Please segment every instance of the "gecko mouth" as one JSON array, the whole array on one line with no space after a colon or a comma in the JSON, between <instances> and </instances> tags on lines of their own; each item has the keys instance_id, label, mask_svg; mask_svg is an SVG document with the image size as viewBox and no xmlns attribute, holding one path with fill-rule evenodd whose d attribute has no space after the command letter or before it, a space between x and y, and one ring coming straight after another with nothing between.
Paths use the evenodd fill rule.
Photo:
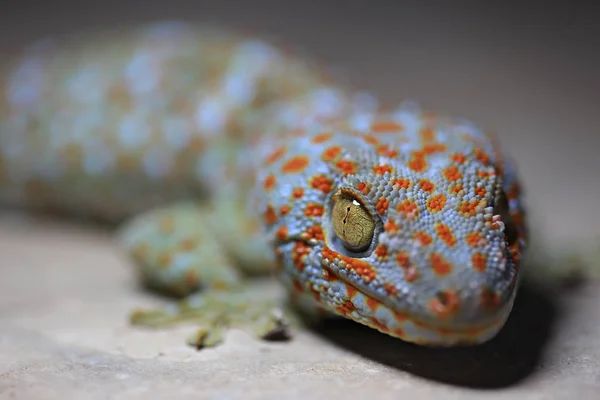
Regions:
<instances>
[{"instance_id":1,"label":"gecko mouth","mask_svg":"<svg viewBox=\"0 0 600 400\"><path fill-rule=\"evenodd\" d=\"M404 324L411 324L422 332L434 333L446 339L424 344L443 347L451 343L446 344L446 340L452 340L451 344L462 343L466 345L478 344L488 340L496 334L503 326L510 313L516 294L516 287L512 291L511 296L493 313L483 318L471 321L461 322L451 319L441 319L432 314L430 318L417 316L413 311L399 307L388 298L377 294L367 288L361 287L328 265L322 264L323 268L329 275L334 276L353 292L360 293L366 297L368 302L378 302L392 314L401 316L405 320ZM386 334L390 334L383 326L366 324ZM351 318L360 323L365 324L363 320ZM412 342L417 340L406 339ZM331 311L338 313L336 309Z\"/></svg>"}]
</instances>

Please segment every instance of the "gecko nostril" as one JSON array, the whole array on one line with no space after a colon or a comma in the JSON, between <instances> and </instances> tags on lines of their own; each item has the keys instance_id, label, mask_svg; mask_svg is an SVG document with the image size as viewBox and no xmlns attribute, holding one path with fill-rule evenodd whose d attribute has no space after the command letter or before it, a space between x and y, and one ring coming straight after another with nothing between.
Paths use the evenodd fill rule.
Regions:
<instances>
[{"instance_id":1,"label":"gecko nostril","mask_svg":"<svg viewBox=\"0 0 600 400\"><path fill-rule=\"evenodd\" d=\"M505 226L505 233L508 244L510 246L516 242L518 238L518 233L514 221L510 212L508 201L506 194L502 191L499 198L497 202L496 210L501 219Z\"/></svg>"}]
</instances>

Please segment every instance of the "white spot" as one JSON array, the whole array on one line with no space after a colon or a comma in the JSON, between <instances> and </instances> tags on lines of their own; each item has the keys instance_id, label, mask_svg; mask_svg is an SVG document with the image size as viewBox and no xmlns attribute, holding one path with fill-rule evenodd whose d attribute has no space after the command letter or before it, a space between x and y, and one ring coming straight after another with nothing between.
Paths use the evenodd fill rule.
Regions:
<instances>
[{"instance_id":1,"label":"white spot","mask_svg":"<svg viewBox=\"0 0 600 400\"><path fill-rule=\"evenodd\" d=\"M158 39L170 38L174 35L179 35L188 31L190 31L189 26L187 23L180 21L164 21L162 22L154 23L146 29L146 35L150 38L160 38Z\"/></svg>"},{"instance_id":2,"label":"white spot","mask_svg":"<svg viewBox=\"0 0 600 400\"><path fill-rule=\"evenodd\" d=\"M334 116L340 112L343 106L343 95L339 90L332 88L324 87L313 90L310 95L313 108L318 115L326 116L327 117Z\"/></svg>"},{"instance_id":3,"label":"white spot","mask_svg":"<svg viewBox=\"0 0 600 400\"><path fill-rule=\"evenodd\" d=\"M224 87L224 91L228 98L232 100L232 103L239 105L248 104L254 99L256 90L255 85L255 79L250 75L242 73L230 73L225 76Z\"/></svg>"},{"instance_id":4,"label":"white spot","mask_svg":"<svg viewBox=\"0 0 600 400\"><path fill-rule=\"evenodd\" d=\"M125 74L130 92L134 95L139 95L151 92L156 88L159 80L159 71L157 58L149 53L141 53L133 57L133 58L126 67Z\"/></svg>"},{"instance_id":5,"label":"white spot","mask_svg":"<svg viewBox=\"0 0 600 400\"><path fill-rule=\"evenodd\" d=\"M358 92L353 95L353 101L355 110L365 113L366 112L371 113L377 110L379 103L377 98L371 94L367 92Z\"/></svg>"},{"instance_id":6,"label":"white spot","mask_svg":"<svg viewBox=\"0 0 600 400\"><path fill-rule=\"evenodd\" d=\"M150 133L150 126L141 117L134 115L128 115L122 119L121 123L118 128L118 136L121 146L126 149L133 149L141 146L148 140Z\"/></svg>"},{"instance_id":7,"label":"white spot","mask_svg":"<svg viewBox=\"0 0 600 400\"><path fill-rule=\"evenodd\" d=\"M223 131L227 118L227 112L225 109L223 102L215 98L208 98L200 103L196 111L196 124L198 129L209 134L217 134Z\"/></svg>"},{"instance_id":8,"label":"white spot","mask_svg":"<svg viewBox=\"0 0 600 400\"><path fill-rule=\"evenodd\" d=\"M87 104L99 103L104 97L106 90L106 85L101 72L98 68L89 66L81 69L73 76L69 80L67 83L67 89L70 95L77 101Z\"/></svg>"},{"instance_id":9,"label":"white spot","mask_svg":"<svg viewBox=\"0 0 600 400\"><path fill-rule=\"evenodd\" d=\"M8 101L15 106L24 106L33 104L40 98L45 81L44 70L44 66L42 62L33 58L24 62L20 66L14 73L8 84L7 93Z\"/></svg>"},{"instance_id":10,"label":"white spot","mask_svg":"<svg viewBox=\"0 0 600 400\"><path fill-rule=\"evenodd\" d=\"M188 121L180 117L171 117L165 119L163 122L163 131L165 140L170 147L177 150L184 149L190 140L191 132Z\"/></svg>"},{"instance_id":11,"label":"white spot","mask_svg":"<svg viewBox=\"0 0 600 400\"><path fill-rule=\"evenodd\" d=\"M243 42L239 47L235 58L234 65L245 69L250 74L256 74L260 72L264 72L270 64L276 61L278 57L278 53L274 47L265 42L253 40Z\"/></svg>"},{"instance_id":12,"label":"white spot","mask_svg":"<svg viewBox=\"0 0 600 400\"><path fill-rule=\"evenodd\" d=\"M155 178L159 178L163 177L168 174L171 169L173 165L173 159L172 154L168 151L164 149L159 149L155 148L150 150L144 155L143 159L143 163L144 169L146 173L149 177Z\"/></svg>"},{"instance_id":13,"label":"white spot","mask_svg":"<svg viewBox=\"0 0 600 400\"><path fill-rule=\"evenodd\" d=\"M99 175L106 172L111 169L114 164L115 158L114 152L113 152L107 147L103 145L85 146L82 163L84 171L88 174L93 175Z\"/></svg>"},{"instance_id":14,"label":"white spot","mask_svg":"<svg viewBox=\"0 0 600 400\"><path fill-rule=\"evenodd\" d=\"M71 138L77 140L82 140L89 137L91 132L101 127L102 123L102 114L96 109L82 115L81 115L73 121L73 125L72 130L66 130L62 133L71 133Z\"/></svg>"},{"instance_id":15,"label":"white spot","mask_svg":"<svg viewBox=\"0 0 600 400\"><path fill-rule=\"evenodd\" d=\"M20 166L21 170L25 166L24 172L29 174L33 173L47 181L51 181L61 177L64 173L65 169L65 165L63 164L61 159L56 157L54 152L50 151L46 152L32 152L30 150L26 156L31 160L31 157L35 157L35 161L32 163L30 162Z\"/></svg>"},{"instance_id":16,"label":"white spot","mask_svg":"<svg viewBox=\"0 0 600 400\"><path fill-rule=\"evenodd\" d=\"M352 116L350 120L350 124L353 129L360 131L368 131L370 127L372 119L372 114L364 113L359 113Z\"/></svg>"}]
</instances>

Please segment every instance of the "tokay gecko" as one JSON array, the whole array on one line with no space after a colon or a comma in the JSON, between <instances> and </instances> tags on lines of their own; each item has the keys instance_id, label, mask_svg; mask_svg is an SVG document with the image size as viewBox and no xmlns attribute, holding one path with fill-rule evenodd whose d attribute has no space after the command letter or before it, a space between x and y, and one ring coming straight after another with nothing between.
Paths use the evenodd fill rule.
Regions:
<instances>
[{"instance_id":1,"label":"tokay gecko","mask_svg":"<svg viewBox=\"0 0 600 400\"><path fill-rule=\"evenodd\" d=\"M185 23L169 22L34 42L2 67L0 115L0 203L33 211L50 211L117 224L117 238L146 287L177 298L172 308L133 311L133 324L160 327L191 319L204 326L190 342L199 347L217 345L229 326L251 327L260 338L286 331L293 315L344 317L411 343L433 346L475 345L493 338L504 324L512 308L519 281L518 271L526 244L526 230L520 190L513 166L495 139L468 120L432 113L408 101L385 107L371 94L355 90L344 79L297 51L270 41L210 27L195 27ZM290 307L254 300L248 288L254 275L275 275L288 293Z\"/></svg>"}]
</instances>

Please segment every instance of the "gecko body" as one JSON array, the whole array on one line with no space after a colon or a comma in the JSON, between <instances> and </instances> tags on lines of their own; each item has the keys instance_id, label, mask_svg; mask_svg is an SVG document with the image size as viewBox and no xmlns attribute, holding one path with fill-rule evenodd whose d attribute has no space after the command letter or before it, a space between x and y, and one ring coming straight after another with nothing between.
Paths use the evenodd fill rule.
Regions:
<instances>
[{"instance_id":1,"label":"gecko body","mask_svg":"<svg viewBox=\"0 0 600 400\"><path fill-rule=\"evenodd\" d=\"M175 314L213 315L215 305L209 300L219 297L220 316L227 311L227 299L236 297L246 275L276 272L296 306L307 312L340 315L412 343L447 346L482 343L499 332L512 308L526 235L521 197L515 171L495 140L470 121L432 114L411 103L385 109L369 94L357 92L320 66L266 40L248 38L226 31L166 22L131 30L103 33L56 42L44 41L27 48L3 73L0 112L0 200L6 204L72 213L122 223L119 237L147 286L185 299ZM143 314L146 319L160 314Z\"/></svg>"}]
</instances>

